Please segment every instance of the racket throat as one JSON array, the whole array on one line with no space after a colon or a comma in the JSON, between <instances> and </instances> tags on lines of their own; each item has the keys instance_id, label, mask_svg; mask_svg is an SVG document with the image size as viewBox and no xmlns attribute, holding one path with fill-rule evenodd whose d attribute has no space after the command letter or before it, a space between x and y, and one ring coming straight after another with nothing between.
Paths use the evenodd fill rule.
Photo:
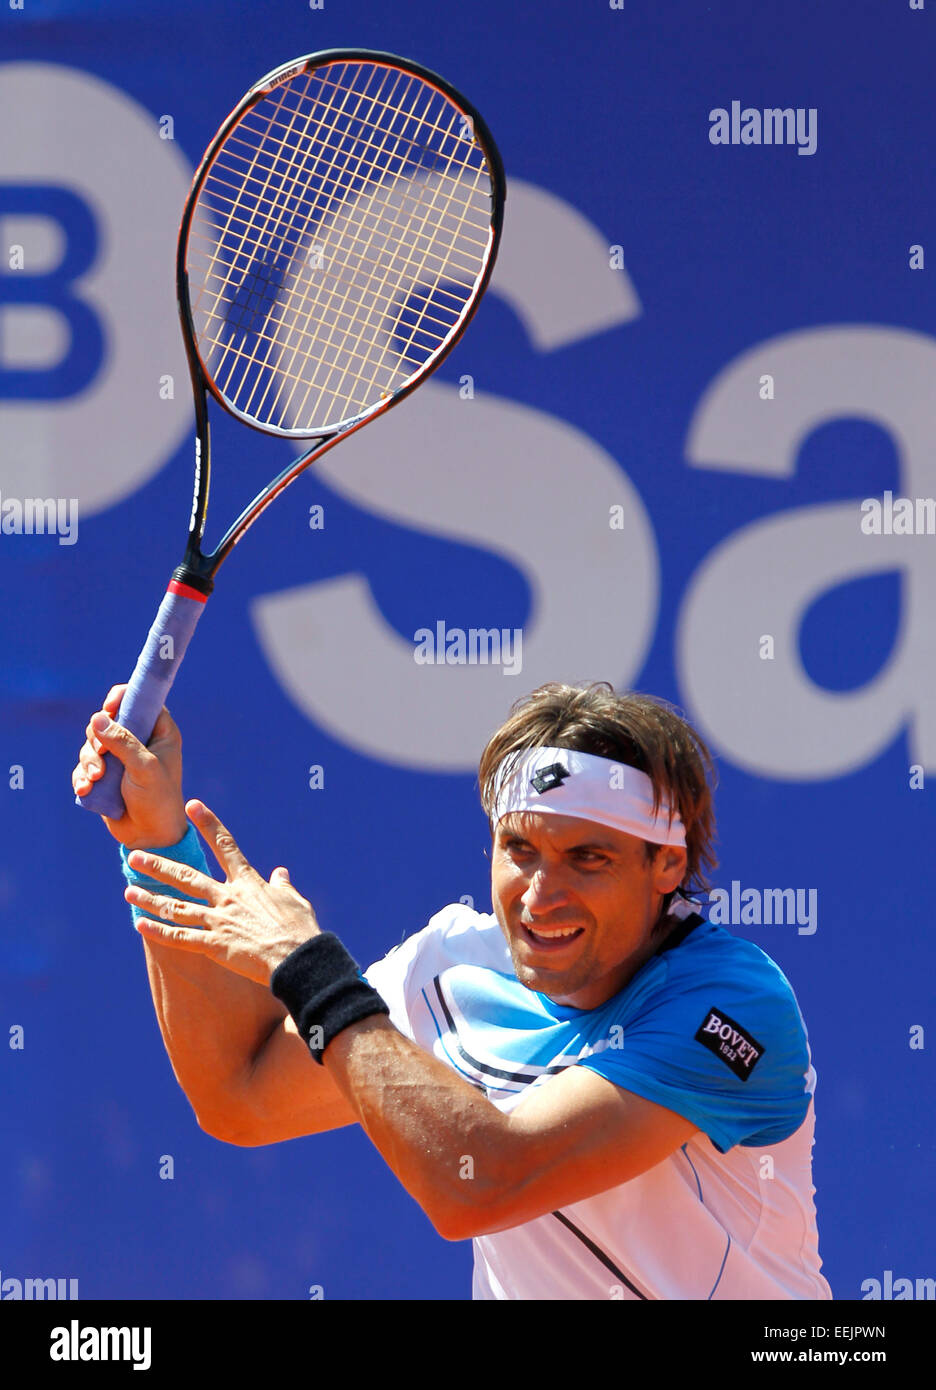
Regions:
<instances>
[{"instance_id":1,"label":"racket throat","mask_svg":"<svg viewBox=\"0 0 936 1390\"><path fill-rule=\"evenodd\" d=\"M170 585L175 584L195 591L197 595L207 598L212 593L215 581L206 574L194 568L188 562L182 562L172 573Z\"/></svg>"}]
</instances>

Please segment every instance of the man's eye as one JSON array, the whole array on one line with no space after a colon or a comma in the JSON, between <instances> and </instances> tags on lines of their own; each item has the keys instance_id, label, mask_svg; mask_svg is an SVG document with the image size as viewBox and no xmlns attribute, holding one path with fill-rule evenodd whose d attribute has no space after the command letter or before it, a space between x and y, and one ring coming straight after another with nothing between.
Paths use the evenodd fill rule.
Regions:
<instances>
[{"instance_id":1,"label":"man's eye","mask_svg":"<svg viewBox=\"0 0 936 1390\"><path fill-rule=\"evenodd\" d=\"M518 841L516 842L507 842L504 848L506 855L512 859L517 860L521 860L528 859L533 852L532 847L524 842Z\"/></svg>"}]
</instances>

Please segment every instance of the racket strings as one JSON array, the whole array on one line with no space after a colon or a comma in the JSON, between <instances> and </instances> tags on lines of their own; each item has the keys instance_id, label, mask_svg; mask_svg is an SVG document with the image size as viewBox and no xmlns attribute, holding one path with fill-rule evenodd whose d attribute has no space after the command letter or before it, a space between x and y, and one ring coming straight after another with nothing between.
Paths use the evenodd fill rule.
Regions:
<instances>
[{"instance_id":1,"label":"racket strings","mask_svg":"<svg viewBox=\"0 0 936 1390\"><path fill-rule=\"evenodd\" d=\"M220 186L228 186L235 194L240 194L244 186L254 182L263 186L267 181L250 172L256 162L246 154L241 154L232 147L242 143L248 151L253 148L248 142L242 141L232 133L225 148L225 157L232 160L237 160L248 167L246 174L242 169L226 167L219 158L215 162L212 168L212 181ZM369 161L361 159L358 164L363 171L369 169L379 176L383 176L387 173L386 165L381 166L373 159ZM226 183L219 176L219 172L228 172L234 182ZM334 179L335 190L344 190L340 180ZM473 167L469 161L463 161L461 168L467 170ZM381 147L369 143L367 147L381 153ZM255 196L258 203L262 202L262 194ZM321 179L322 183L329 183L328 179L323 175ZM401 160L401 170L407 162ZM410 163L419 162L414 158Z\"/></svg>"},{"instance_id":2,"label":"racket strings","mask_svg":"<svg viewBox=\"0 0 936 1390\"><path fill-rule=\"evenodd\" d=\"M324 343L324 350L320 355L319 361L313 374L303 400L303 407L307 400L308 396L313 389L320 386L327 390L332 384L332 379L335 373L335 358L337 353L344 353L345 363L347 358L347 348L352 336L353 322L345 311L348 297L347 292L342 303L334 304L335 297L332 293L324 305L315 301L309 306L306 317L307 321L316 309L325 309L325 318L331 317L331 326ZM373 148L373 144L359 135L352 139L346 150L339 150L337 154L344 156L344 164L342 172L346 171L349 160L354 153L356 146L364 145ZM349 93L345 97L328 126L330 132L334 131L338 118L346 114ZM398 147L402 133L393 131L391 126L385 133L380 152L381 156L386 149L387 139L392 137ZM335 331L340 328L342 317L348 318L349 326L342 335L341 343L335 341ZM330 363L330 369L327 373L325 381L319 382L319 368L326 362ZM356 385L365 380L360 372L351 371L349 377ZM362 101L365 94L361 92L351 116L357 118ZM295 385L286 400L287 409L294 405ZM249 413L254 404L253 391L245 406ZM409 90L414 86L414 80L411 76L407 81L407 90L404 95L408 98ZM333 156L329 163L329 173L336 168L336 160ZM413 108L403 107L408 117L414 115ZM263 405L269 392L269 381L264 396L259 405ZM351 393L347 393L343 405L350 405ZM394 84L394 93L399 82L399 73ZM277 392L276 404L281 404L281 398ZM289 371L288 376L294 380L296 375ZM380 92L385 88L385 78L381 85ZM368 162L362 160L359 154L358 164ZM330 205L325 209L326 215L331 210ZM372 297L379 302L380 294ZM373 240L373 228L369 239ZM390 230L396 230L395 226ZM412 145L412 141L407 142Z\"/></svg>"},{"instance_id":3,"label":"racket strings","mask_svg":"<svg viewBox=\"0 0 936 1390\"><path fill-rule=\"evenodd\" d=\"M344 295L339 300L333 291L323 305L319 296L309 307L305 322L306 332L313 313L321 309L333 321L318 362L301 405L303 409L312 390L320 386L324 390L332 390L332 380L337 366L333 364L325 380L319 381L320 367L338 352L342 355L361 356L354 350L358 341L368 344L366 355L374 360L369 386L376 380L376 369L385 364L385 352L374 336L375 328L374 315L385 311L395 300L395 287L389 285L391 267L398 282L402 271L408 272L410 281L415 284L424 276L431 242L417 265L418 244L404 257L397 256L394 262L386 261L381 278L372 280L355 307L365 306L366 319L362 326L349 308L349 301L356 288L353 276L349 276ZM445 340L451 323L437 318L441 331L432 344L433 351ZM343 319L349 320L340 343L336 343L334 334ZM406 230L416 244L421 233L419 228L414 233L411 221ZM396 354L399 361L414 361L398 348ZM390 232L398 230L398 216L391 225ZM434 284L437 291L442 266ZM350 405L350 396L345 396L343 404ZM391 362L390 371L395 372L396 364ZM290 407L294 401L291 395L287 403ZM427 208L424 222L432 210ZM458 297L448 294L457 303Z\"/></svg>"},{"instance_id":4,"label":"racket strings","mask_svg":"<svg viewBox=\"0 0 936 1390\"><path fill-rule=\"evenodd\" d=\"M386 148L387 137L393 136L396 149L398 149L401 139L405 140L408 145L412 148L415 143L407 137L404 132L394 131L390 128L385 134L381 150L382 155ZM373 143L365 140L358 134L349 144L345 154L345 165L347 165L348 157L355 152L355 145L359 146L363 144L373 149ZM357 117L364 94L359 95L354 111L350 114ZM347 103L347 95L339 110L339 114L345 114ZM358 157L358 163L372 163L373 161L362 160L360 154ZM336 324L340 321L340 315L334 318L333 323ZM379 97L375 98L369 93L366 94L373 100L379 101ZM279 232L282 222L281 217L276 230ZM247 403L248 410L253 406L252 400ZM333 158L330 163L332 169L336 166ZM399 84L399 75L396 76L395 85ZM334 337L333 333L328 336L333 343ZM274 112L273 126L277 125ZM438 122L435 122L435 128L440 129ZM384 107L388 107L388 103L381 103ZM289 188L289 195L293 192L293 188ZM411 78L408 85L414 85ZM284 201L284 206L288 201L288 196ZM373 228L371 234L371 240L373 237ZM355 375L360 379L360 373ZM294 375L290 372L290 376Z\"/></svg>"},{"instance_id":5,"label":"racket strings","mask_svg":"<svg viewBox=\"0 0 936 1390\"><path fill-rule=\"evenodd\" d=\"M193 316L205 366L222 395L235 409L270 428L322 433L372 406L426 365L456 329L483 272L490 245L490 170L461 110L419 77L375 62L329 65L286 82L250 109L224 141L200 190L189 237L188 264Z\"/></svg>"},{"instance_id":6,"label":"racket strings","mask_svg":"<svg viewBox=\"0 0 936 1390\"><path fill-rule=\"evenodd\" d=\"M217 242L215 250L210 258L210 266L213 271L222 247L230 251L230 269L220 294L227 292L230 275L237 262L237 258L242 254L251 230L251 224L249 220L245 222L239 245L233 248L231 246L236 234L231 231L231 226L236 210L236 204L229 210L223 231ZM275 120L276 106L271 103L272 107L269 118L268 126L263 138L267 138ZM262 143L257 143L250 168L251 172L256 165L262 151ZM278 106L282 108L286 94L285 88L278 93ZM268 171L264 188L264 192L268 186L272 170Z\"/></svg>"},{"instance_id":7,"label":"racket strings","mask_svg":"<svg viewBox=\"0 0 936 1390\"><path fill-rule=\"evenodd\" d=\"M303 378L298 378L294 372L285 367L278 376L277 381L277 392L274 399L276 403L280 398L280 394L286 382L290 381L297 382ZM266 401L269 392L274 379L270 374L267 374L266 389L264 389L263 397L257 405L257 411L260 411ZM349 89L345 94L345 98L341 105L338 112L332 115L331 129L334 129L335 121L337 121L338 114L345 114L345 109L352 91ZM255 383L248 399L243 404L243 408L249 413L253 406L253 396L256 392L257 385L259 385L259 379L255 374ZM295 193L295 175L293 175L293 182L291 188L286 187L284 182L284 188L288 188L283 199L284 209L288 202L288 197ZM270 355L273 344L278 341L275 337L270 339L271 346L268 347L266 355L263 360L263 366L267 367L270 362ZM352 115L356 115L360 107L360 102L363 98L363 93L359 93L355 109ZM295 326L295 320L289 327L287 333L287 347L289 339ZM329 163L333 171L337 165L337 161L333 155ZM353 144L345 155L345 164L348 163L348 158L351 150L353 150ZM327 214L328 208L328 204L321 211L320 218ZM277 231L281 232L282 217L281 213L278 223ZM229 373L227 381L224 382L224 389L229 389ZM281 325L285 320L285 310L279 321ZM295 304L291 304L291 308L295 317L296 311ZM296 391L294 384L292 390L289 394L289 399L292 399L292 393ZM293 350L292 356L294 361L291 365L295 363L296 350ZM306 91L305 95L307 95L307 82L306 85ZM309 124L306 120L306 129ZM292 151L295 152L295 146Z\"/></svg>"},{"instance_id":8,"label":"racket strings","mask_svg":"<svg viewBox=\"0 0 936 1390\"><path fill-rule=\"evenodd\" d=\"M449 301L456 314L461 310L465 302L464 292L460 294L441 283L434 288L432 296L425 303L442 298ZM436 324L441 331L440 337L445 337L450 328L451 318L425 312L426 322ZM274 327L281 326L311 337L314 331L310 328L296 329L295 324L288 324L284 318L273 319L271 312L270 319ZM224 345L220 339L210 339L210 335L207 331L207 325L211 318L218 318L220 323L225 322L219 314L207 314L205 318L204 337L220 348ZM257 330L254 335L258 339L274 344L282 340L275 335L267 334ZM375 293L373 295L375 306L384 310L392 308L393 301L385 298L381 300ZM246 330L246 324L241 322L238 326Z\"/></svg>"},{"instance_id":9,"label":"racket strings","mask_svg":"<svg viewBox=\"0 0 936 1390\"><path fill-rule=\"evenodd\" d=\"M475 238L465 236L461 239L466 249L462 252L460 247L454 248L453 254L463 254L466 264L474 265L487 245L487 237ZM249 218L238 216L236 211L238 205L236 199L228 199L216 193L213 201L220 203L232 202L235 210L230 222L250 225ZM223 225L204 215L199 224L217 234L223 234L227 229L227 224ZM467 204L464 228L476 228L480 231L486 231L488 225L482 222L474 223L468 220L467 213L474 210L471 204ZM205 238L206 243L216 249L216 237ZM469 252L468 247L475 248Z\"/></svg>"},{"instance_id":10,"label":"racket strings","mask_svg":"<svg viewBox=\"0 0 936 1390\"><path fill-rule=\"evenodd\" d=\"M246 409L250 410L253 406L253 400L249 400L246 403ZM341 317L334 317L334 324L337 325L341 324ZM282 217L278 218L278 223L277 232L280 232L281 227ZM287 373L287 378L293 378L293 373ZM267 342L275 341L275 339L267 338ZM284 199L284 203L288 204L289 200L287 196L287 199ZM331 339L334 339L334 331L330 336ZM356 377L360 379L360 373L356 373ZM291 326L295 329L295 323ZM242 356L242 354L238 352L238 356ZM251 307L249 302L248 309ZM228 385L229 389L229 383L224 385Z\"/></svg>"},{"instance_id":11,"label":"racket strings","mask_svg":"<svg viewBox=\"0 0 936 1390\"><path fill-rule=\"evenodd\" d=\"M277 160L270 160L263 192L269 188L272 179L277 178L279 183L274 184L274 194L270 201L270 210L260 214L264 217L263 225L255 235L256 242L261 245L270 241L269 232L272 220L276 213L279 190L283 190L283 207L288 200L287 183L282 171L277 169ZM280 147L289 151L294 165L298 152L298 143L295 138L295 124L300 112L298 103L293 111L289 126L284 137L280 137ZM262 135L262 141L268 140L276 124L276 115L283 107L287 90L282 89L283 100L275 105ZM255 281L260 280L263 289L270 290L270 281L254 270L256 258L250 263L239 288L238 295L252 274ZM221 388L226 394L230 389L230 382L237 360L236 356L226 379ZM225 365L228 352L222 352L221 360L217 363L216 372L219 376ZM276 300L276 291L268 298L266 317L268 317ZM242 238L242 244L253 234L252 222L248 222L247 229ZM242 386L248 375L249 367L245 366L240 385ZM298 173L293 170L293 190L298 182ZM228 278L237 262L235 257L232 263ZM243 323L237 322L231 327L243 327ZM261 293L260 303L258 307L262 308L264 301ZM248 290L247 305L250 306L250 294ZM222 288L222 294L227 288L227 281ZM266 265L266 255L260 265ZM282 219L280 213L277 219L280 224ZM258 152L264 147L261 143L258 147ZM226 317L226 322L230 323L229 313ZM232 333L229 345L234 342ZM249 413L248 408L244 406L245 412ZM240 197L245 192L242 188ZM251 315L252 326L254 315ZM269 359L269 349L266 358Z\"/></svg>"},{"instance_id":12,"label":"racket strings","mask_svg":"<svg viewBox=\"0 0 936 1390\"><path fill-rule=\"evenodd\" d=\"M379 144L367 140L362 136L353 137L352 143L373 152L375 157L370 160L362 156L358 156L357 165L362 171L382 175L387 171L387 152L385 146L386 137L392 134L397 146L403 145L408 152L402 153L398 148L392 152L392 159L398 164L400 172L407 164L421 164L435 153L425 143L414 141L400 132L392 132L388 126L387 131L374 131L385 136ZM252 163L252 156L240 154L230 146L243 145L246 150L251 151L252 143L232 134L225 148L226 155ZM330 109L321 103L315 103L325 115ZM439 132L449 134L453 140L460 140L464 145L464 137L452 136L450 132ZM470 161L462 161L467 168ZM341 154L337 148L334 155ZM438 128L434 122L433 131Z\"/></svg>"},{"instance_id":13,"label":"racket strings","mask_svg":"<svg viewBox=\"0 0 936 1390\"><path fill-rule=\"evenodd\" d=\"M418 161L432 151L427 141L432 136L447 137L464 146L466 142L463 135L452 136L451 125L444 127L439 120L430 120L428 112L434 97L438 102L439 95L413 75L408 75L408 91L418 84L419 94L427 94L427 113L420 118L412 108L408 110L399 103L382 102L375 96L361 92L362 101L366 95L370 107L381 107L391 114L385 124L390 131L394 119L412 120L419 131L419 138L406 136L403 131L395 132L395 139L408 145L412 153L408 155L396 155L402 164ZM271 120L261 132L250 125L250 112L235 128L265 139L277 125L284 133L284 142L293 136L292 124L276 121L277 111L271 113ZM308 95L308 88L305 93L311 103L323 113L330 111L345 114L344 106L336 108L332 100L324 101ZM384 154L384 141L379 145L370 144L360 135L349 137L354 143L361 143ZM448 114L461 122L466 120L457 109L449 105ZM321 78L320 86L338 91L342 89L336 84ZM252 148L254 142L242 141L233 132L229 140ZM378 134L385 128L369 121L368 128ZM385 167L383 161L380 166L381 172Z\"/></svg>"},{"instance_id":14,"label":"racket strings","mask_svg":"<svg viewBox=\"0 0 936 1390\"><path fill-rule=\"evenodd\" d=\"M480 249L473 253L456 246L449 259L450 268L459 269L465 274L474 270L486 243L476 242L471 239L464 239ZM380 264L379 255L384 247L377 247L377 256L369 261L364 254L371 246L377 230L376 226L362 231L370 231L369 239L351 233L345 240L345 245L354 248L361 247L359 267L365 268L369 266L376 268ZM216 278L220 289L228 284L228 276L209 269L205 275L205 286ZM194 232L190 240L203 242L207 246L213 248L215 244L213 237L206 236L204 232ZM206 220L202 225L216 232L222 231L221 225ZM414 240L423 235L431 245L433 233L422 233L413 232ZM352 272L356 267L346 261L341 266ZM205 310L207 316L221 317L220 313ZM386 231L380 233L381 243L386 242Z\"/></svg>"},{"instance_id":15,"label":"racket strings","mask_svg":"<svg viewBox=\"0 0 936 1390\"><path fill-rule=\"evenodd\" d=\"M218 178L218 171L230 172L233 178L240 178L245 182L251 182L255 177L251 175L242 175L236 170L229 170L218 161L213 168L212 173L214 202L233 204L235 213L240 204L241 185ZM487 247L487 236L476 238L462 238L480 251ZM489 227L482 218L475 222L470 222L466 217L465 226L475 227L480 232L485 232ZM312 202L302 205L298 205L296 211L309 216L316 210ZM236 197L230 198L216 192L219 186L229 188ZM239 221L250 227L252 220L246 214L240 217L234 216L233 221ZM207 223L216 230L225 230L216 223ZM256 200L259 206L263 201L261 193ZM337 178L334 183L339 186Z\"/></svg>"},{"instance_id":16,"label":"racket strings","mask_svg":"<svg viewBox=\"0 0 936 1390\"><path fill-rule=\"evenodd\" d=\"M310 323L312 314L317 309L324 309L323 318L332 317L329 332L320 347L315 368L310 378L302 403L303 409L311 391L320 384L317 379L319 369L325 361L333 363L339 351L344 353L344 360L347 367L347 346L353 341L362 340L366 335L360 334L353 338L353 319L349 319L349 327L343 332L342 341L339 345L334 342L334 333L339 323L345 304L335 306L333 293L325 305L314 302L310 305L306 314L306 324ZM330 174L337 168L337 158L345 157L340 173L347 174L352 157L358 145L370 143L359 135L350 141L346 150L339 149L328 162L327 169ZM331 121L324 121L324 127L330 137L335 134L340 118L347 114L347 105L350 95L349 91L339 107L334 108ZM366 381L362 373L348 369L345 383L356 388ZM364 90L360 93L351 117L352 122L357 120L362 103L368 94L369 78ZM337 203L337 195L331 195L322 214L322 218L330 216L333 203ZM291 389L285 403L286 410L291 411L296 388L295 384ZM303 349L298 344L292 351L291 367L295 365L295 359ZM322 389L327 389L334 372L333 364L325 382L321 383ZM345 394L343 409L348 409L354 390ZM295 323L286 334L286 347L289 348L289 340L295 330ZM406 100L413 83L413 79L409 77L404 94ZM270 385L269 381L260 404L261 409L265 404ZM380 83L379 91L383 92L387 82L386 72ZM391 93L395 92L401 76L397 72ZM279 390L274 397L274 405L282 405ZM391 128L385 136L380 154L385 149L387 140L392 132ZM253 392L247 404L248 412L252 405ZM363 160L358 156L357 165L359 169ZM373 230L368 243L373 241ZM297 318L302 312L301 308L297 312Z\"/></svg>"},{"instance_id":17,"label":"racket strings","mask_svg":"<svg viewBox=\"0 0 936 1390\"><path fill-rule=\"evenodd\" d=\"M288 154L285 171L278 171L282 194L281 207L277 208L277 198L274 198L259 237L261 245L265 239L269 245L275 236L281 240L277 257L282 255L285 243L282 231L283 218L290 202L295 200L303 167L302 140L307 139L314 112L310 111L306 117L301 136L297 139L295 133L296 122L302 106L297 103L292 116L289 128L280 139L281 146L271 164L271 169L276 171L284 149ZM255 392L265 373L261 370L252 373L253 386L247 399L242 401L242 407L249 415ZM259 365L264 369L269 368L272 345L267 350ZM250 367L245 365L239 384L242 389L251 374ZM272 376L266 371L266 387L263 397L264 401L272 383ZM278 379L278 394L288 376L281 373ZM305 79L304 97L308 95L309 80ZM271 237L269 228L275 216L276 223ZM222 389L229 390L231 373Z\"/></svg>"},{"instance_id":18,"label":"racket strings","mask_svg":"<svg viewBox=\"0 0 936 1390\"><path fill-rule=\"evenodd\" d=\"M428 313L428 304L440 298L450 300L453 308L458 313L465 303L465 296L445 288L445 285L439 284L434 289L433 295L427 297L424 313L424 321L438 326L438 339L444 339L451 326L451 317ZM389 310L392 306L392 300L385 297L381 297L371 288L376 306L380 309ZM235 350L231 345L227 345L216 338L212 338L204 330L204 335L211 344L222 350L226 347L230 350ZM274 335L257 332L256 337L273 345L281 340ZM296 325L291 325L292 331L309 336L313 335L312 329L306 328L296 328ZM218 322L224 322L224 317L219 313L210 313L206 316L206 326L210 318L217 318ZM419 367L423 364L423 360L402 357L414 367ZM285 320L279 319L274 324L281 324ZM469 265L465 265L462 270L469 270ZM302 343L298 343L299 349L302 350ZM410 263L415 264L411 256ZM377 261L374 261L374 267L377 267ZM284 367L279 369L284 372ZM349 270L355 271L353 267Z\"/></svg>"},{"instance_id":19,"label":"racket strings","mask_svg":"<svg viewBox=\"0 0 936 1390\"><path fill-rule=\"evenodd\" d=\"M461 245L456 245L449 255L449 267L473 276L476 272L479 257L486 250L487 240L464 236L465 227L483 228L483 223L471 221L466 214L473 209L471 204L467 202L462 220ZM368 234L366 243L363 236L353 235L344 239L344 244L354 249L364 263L367 259L359 247L369 250L378 226L376 219L373 227L361 229ZM431 242L433 233L411 228L410 232L414 239L424 236ZM202 224L218 233L225 229L220 224L205 218ZM222 277L221 291L226 287L228 277ZM385 233L381 235L381 242L387 241ZM246 221L235 216L232 221ZM211 244L207 238L201 237L207 244ZM346 261L341 268L349 268ZM211 272L208 273L207 280L211 280Z\"/></svg>"},{"instance_id":20,"label":"racket strings","mask_svg":"<svg viewBox=\"0 0 936 1390\"><path fill-rule=\"evenodd\" d=\"M397 256L394 262L386 261L382 277L369 286L370 303L363 328L365 336L371 343L371 355L375 361L370 381L375 382L381 366L386 368L386 354L372 337L381 322L374 317L399 298L399 283L402 272L406 272L411 290L427 277L430 255L438 263L433 268L432 296L424 295L421 319L427 322L426 310L431 297L440 311L447 309L439 293L443 274L464 270L450 253L448 263L438 253L433 239L425 235L426 244L417 266L416 258L419 254L419 238L424 235L425 223L436 210L429 204L423 212L423 227L413 228L411 215L405 233L413 239L412 251L403 257ZM432 321L440 325L429 346L427 356L441 347L456 322L467 297L459 298L447 291L445 296L453 301L457 311L449 316L449 323L433 314ZM327 311L335 309L339 315L346 313L351 283L336 307L333 294L325 307ZM412 334L405 347L394 349L399 360L412 360L406 349L414 346ZM403 207L402 203L390 229L391 233L397 230ZM351 340L350 328L340 346L342 353L346 351ZM399 305L397 324L401 321L406 307L405 301ZM323 384L326 389L332 389L332 371L328 380ZM444 212L451 212L452 198L450 194ZM328 347L333 346L333 334L329 334ZM304 409L309 394L308 390L302 404ZM459 208L459 218L463 222L463 209ZM317 385L317 371L311 385ZM350 405L350 397L345 397L345 405ZM437 189L432 198L434 204L438 193Z\"/></svg>"},{"instance_id":21,"label":"racket strings","mask_svg":"<svg viewBox=\"0 0 936 1390\"><path fill-rule=\"evenodd\" d=\"M428 305L432 301L430 295L424 295L421 308L416 318L409 337L404 344L404 351L412 351L416 345L416 331L424 332L428 321L427 314ZM422 283L427 266L427 262L430 252L429 245L424 252L417 279L417 284ZM473 191L477 191L477 178L480 171L476 171ZM461 233L463 218L459 225L459 231ZM438 276L435 283L437 288L438 282Z\"/></svg>"}]
</instances>

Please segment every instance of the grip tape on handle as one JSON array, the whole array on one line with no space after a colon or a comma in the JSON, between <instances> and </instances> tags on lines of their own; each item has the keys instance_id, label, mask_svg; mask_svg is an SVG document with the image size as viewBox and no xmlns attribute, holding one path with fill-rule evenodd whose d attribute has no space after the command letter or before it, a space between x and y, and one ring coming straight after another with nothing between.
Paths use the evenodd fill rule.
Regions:
<instances>
[{"instance_id":1,"label":"grip tape on handle","mask_svg":"<svg viewBox=\"0 0 936 1390\"><path fill-rule=\"evenodd\" d=\"M173 579L162 601L121 703L116 721L137 737L145 746L148 742L208 597ZM124 766L113 754L104 756L105 771L85 796L75 796L76 804L106 817L118 819L126 812L120 791Z\"/></svg>"}]
</instances>

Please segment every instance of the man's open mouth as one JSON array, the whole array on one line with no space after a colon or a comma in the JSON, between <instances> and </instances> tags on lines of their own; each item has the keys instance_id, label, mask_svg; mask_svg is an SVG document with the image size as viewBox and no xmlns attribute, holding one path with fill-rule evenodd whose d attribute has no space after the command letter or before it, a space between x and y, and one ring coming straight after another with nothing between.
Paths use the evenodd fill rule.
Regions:
<instances>
[{"instance_id":1,"label":"man's open mouth","mask_svg":"<svg viewBox=\"0 0 936 1390\"><path fill-rule=\"evenodd\" d=\"M583 934L584 928L575 926L543 927L536 929L521 923L520 928L521 933L527 942L539 950L561 950Z\"/></svg>"}]
</instances>

